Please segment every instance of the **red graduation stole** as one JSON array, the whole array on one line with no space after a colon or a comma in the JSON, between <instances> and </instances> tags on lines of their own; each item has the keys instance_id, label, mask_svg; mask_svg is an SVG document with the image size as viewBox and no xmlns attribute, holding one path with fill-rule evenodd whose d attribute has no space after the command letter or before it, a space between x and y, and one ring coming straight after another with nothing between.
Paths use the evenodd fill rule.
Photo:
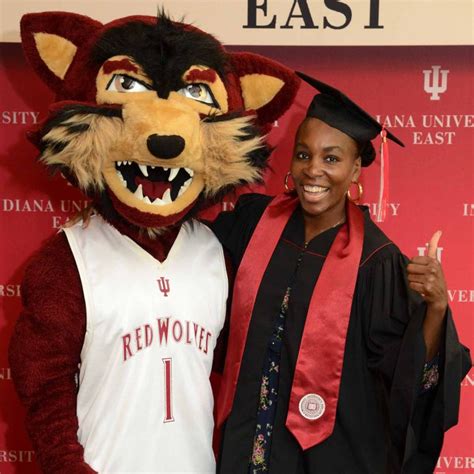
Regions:
<instances>
[{"instance_id":1,"label":"red graduation stole","mask_svg":"<svg viewBox=\"0 0 474 474\"><path fill-rule=\"evenodd\" d=\"M347 210L347 221L338 232L325 261L311 298L295 370L286 425L304 450L316 445L331 435L334 427L347 331L364 238L364 218L358 207L348 201ZM230 326L229 343L220 393L217 402L217 425L220 426L230 413L232 406L250 321L258 290L268 264L284 229L299 200L295 197L283 194L274 198L263 214L252 236L237 273L234 287Z\"/></svg>"}]
</instances>

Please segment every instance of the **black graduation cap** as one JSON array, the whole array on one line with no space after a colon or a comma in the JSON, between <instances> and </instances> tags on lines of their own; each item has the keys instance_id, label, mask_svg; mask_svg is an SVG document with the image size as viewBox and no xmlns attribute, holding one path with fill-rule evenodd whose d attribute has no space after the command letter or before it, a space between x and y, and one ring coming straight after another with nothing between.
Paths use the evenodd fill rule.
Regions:
<instances>
[{"instance_id":1,"label":"black graduation cap","mask_svg":"<svg viewBox=\"0 0 474 474\"><path fill-rule=\"evenodd\" d=\"M343 132L355 140L361 148L360 153L363 167L371 164L375 158L375 151L371 142L382 130L382 125L340 91L327 84L308 76L301 72L295 72L299 77L319 91L320 94L315 95L311 103L308 108L306 116L316 118ZM404 144L386 129L386 137L404 148Z\"/></svg>"}]
</instances>

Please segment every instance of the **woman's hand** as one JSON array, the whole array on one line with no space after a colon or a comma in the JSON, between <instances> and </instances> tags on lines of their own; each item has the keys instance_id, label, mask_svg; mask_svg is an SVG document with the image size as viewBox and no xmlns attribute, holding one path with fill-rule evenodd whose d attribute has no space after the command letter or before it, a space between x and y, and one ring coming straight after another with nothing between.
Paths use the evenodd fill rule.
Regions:
<instances>
[{"instance_id":1,"label":"woman's hand","mask_svg":"<svg viewBox=\"0 0 474 474\"><path fill-rule=\"evenodd\" d=\"M442 232L437 230L432 237L429 243L427 256L419 256L412 258L411 262L407 267L407 274L410 288L420 293L423 298L429 306L437 312L444 313L448 304L448 298L445 280L441 265L437 259L437 248Z\"/></svg>"},{"instance_id":2,"label":"woman's hand","mask_svg":"<svg viewBox=\"0 0 474 474\"><path fill-rule=\"evenodd\" d=\"M410 288L420 293L427 304L427 308L423 328L423 332L426 348L426 361L431 360L438 352L441 339L442 329L448 303L448 298L445 280L441 265L437 259L437 249L439 240L441 236L441 231L436 231L428 244L428 256L418 256L413 258L407 267L407 274Z\"/></svg>"}]
</instances>

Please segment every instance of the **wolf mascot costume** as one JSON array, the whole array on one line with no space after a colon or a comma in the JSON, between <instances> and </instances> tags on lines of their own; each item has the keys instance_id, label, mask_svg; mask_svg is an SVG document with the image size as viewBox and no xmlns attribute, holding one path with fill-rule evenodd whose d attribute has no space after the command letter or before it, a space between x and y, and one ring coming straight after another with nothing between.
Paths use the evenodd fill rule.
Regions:
<instances>
[{"instance_id":1,"label":"wolf mascot costume","mask_svg":"<svg viewBox=\"0 0 474 474\"><path fill-rule=\"evenodd\" d=\"M104 25L81 15L54 12L24 15L21 25L22 41L27 58L38 75L57 95L47 120L31 136L45 165L61 173L91 199L91 213L49 240L28 264L22 287L24 309L16 325L10 348L11 369L18 393L27 409L27 426L42 469L48 473L129 472L213 472L215 467L211 446L213 399L209 378L216 341L224 323L228 287L225 263L221 246L205 225L191 218L196 209L215 200L238 185L259 181L270 152L262 134L291 105L299 80L283 66L253 54L227 52L215 38L189 25L174 22L161 13L158 18L137 16L120 19Z\"/></svg>"}]
</instances>

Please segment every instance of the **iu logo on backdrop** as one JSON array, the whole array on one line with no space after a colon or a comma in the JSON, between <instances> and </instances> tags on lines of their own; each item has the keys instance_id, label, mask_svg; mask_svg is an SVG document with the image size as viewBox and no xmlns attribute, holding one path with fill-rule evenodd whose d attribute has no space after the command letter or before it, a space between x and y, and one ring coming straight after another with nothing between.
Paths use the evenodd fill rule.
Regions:
<instances>
[{"instance_id":1,"label":"iu logo on backdrop","mask_svg":"<svg viewBox=\"0 0 474 474\"><path fill-rule=\"evenodd\" d=\"M165 279L164 277L160 277L157 281L158 283L159 289L163 294L166 298L168 295L168 294L170 291L169 279Z\"/></svg>"},{"instance_id":2,"label":"iu logo on backdrop","mask_svg":"<svg viewBox=\"0 0 474 474\"><path fill-rule=\"evenodd\" d=\"M437 65L433 65L430 70L423 70L424 80L424 91L429 94L431 94L430 100L440 100L440 94L441 94L447 91L447 82L449 70L445 69L441 71L441 66Z\"/></svg>"}]
</instances>

